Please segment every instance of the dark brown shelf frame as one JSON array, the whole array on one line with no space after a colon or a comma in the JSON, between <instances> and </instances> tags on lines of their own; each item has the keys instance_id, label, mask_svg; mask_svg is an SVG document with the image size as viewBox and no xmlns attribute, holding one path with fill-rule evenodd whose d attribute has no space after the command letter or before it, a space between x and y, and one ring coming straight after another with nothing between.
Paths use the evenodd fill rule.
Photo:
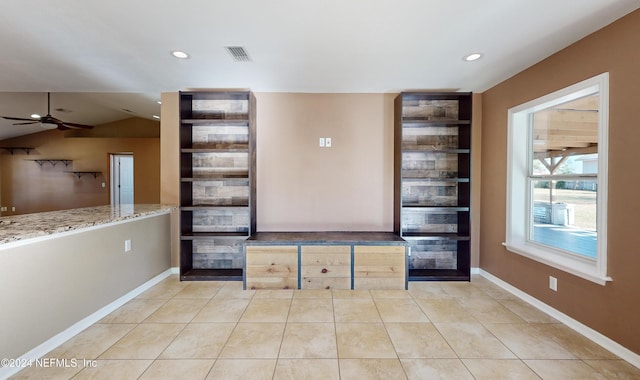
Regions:
<instances>
[{"instance_id":1,"label":"dark brown shelf frame","mask_svg":"<svg viewBox=\"0 0 640 380\"><path fill-rule=\"evenodd\" d=\"M256 230L256 97L249 91L222 90L218 91L189 91L180 93L180 230L180 279L186 281L201 281L224 280L243 281L244 256L243 244ZM232 196L203 195L201 188L210 185L206 182L219 182L219 186L230 186L240 192ZM248 168L215 167L216 157L241 157L247 155ZM227 138L218 139L202 136L203 131L216 130L215 134L227 133ZM246 135L236 133L245 128ZM243 222L231 222L237 218ZM219 225L217 221L231 225Z\"/></svg>"},{"instance_id":2,"label":"dark brown shelf frame","mask_svg":"<svg viewBox=\"0 0 640 380\"><path fill-rule=\"evenodd\" d=\"M394 192L394 231L409 242L411 249L408 265L408 281L470 281L471 162L472 94L459 92L403 92L395 98L395 119ZM445 252L449 254L444 265L437 263L438 258L430 252Z\"/></svg>"}]
</instances>

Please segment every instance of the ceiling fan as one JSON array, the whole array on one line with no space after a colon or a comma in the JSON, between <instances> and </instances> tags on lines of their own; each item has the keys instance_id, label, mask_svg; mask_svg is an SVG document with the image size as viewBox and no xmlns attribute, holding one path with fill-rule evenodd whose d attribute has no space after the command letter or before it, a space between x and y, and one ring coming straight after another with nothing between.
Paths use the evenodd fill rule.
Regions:
<instances>
[{"instance_id":1,"label":"ceiling fan","mask_svg":"<svg viewBox=\"0 0 640 380\"><path fill-rule=\"evenodd\" d=\"M26 125L39 123L46 129L56 129L60 130L75 129L92 129L93 126L75 123L65 122L52 116L50 112L50 94L48 91L47 96L47 100L48 106L47 115L43 116L38 119L16 118L18 117L0 116L3 118L8 120L23 121L19 123L15 123L12 125Z\"/></svg>"}]
</instances>

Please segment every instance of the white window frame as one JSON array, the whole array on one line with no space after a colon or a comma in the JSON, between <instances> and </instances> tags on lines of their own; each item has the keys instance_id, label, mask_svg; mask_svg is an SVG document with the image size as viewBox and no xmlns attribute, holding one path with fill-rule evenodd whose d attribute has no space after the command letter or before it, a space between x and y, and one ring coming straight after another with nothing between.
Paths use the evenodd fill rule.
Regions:
<instances>
[{"instance_id":1,"label":"white window frame","mask_svg":"<svg viewBox=\"0 0 640 380\"><path fill-rule=\"evenodd\" d=\"M609 97L608 72L594 77L515 107L508 110L507 194L506 240L504 244L508 250L590 281L603 285L612 280L607 274L607 201L608 183L607 179L608 153L608 101ZM599 91L598 161L597 192L597 251L595 260L528 240L532 221L531 214L531 189L527 182L529 163L532 159L531 145L529 129L530 117L533 113L573 99L591 94Z\"/></svg>"}]
</instances>

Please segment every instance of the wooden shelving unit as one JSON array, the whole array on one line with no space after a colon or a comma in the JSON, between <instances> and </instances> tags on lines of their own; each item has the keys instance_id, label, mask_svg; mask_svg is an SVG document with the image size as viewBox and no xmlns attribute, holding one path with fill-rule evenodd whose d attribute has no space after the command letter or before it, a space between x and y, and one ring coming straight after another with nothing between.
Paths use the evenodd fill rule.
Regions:
<instances>
[{"instance_id":1,"label":"wooden shelving unit","mask_svg":"<svg viewBox=\"0 0 640 380\"><path fill-rule=\"evenodd\" d=\"M180 159L181 241L180 280L243 280L244 242L256 229L256 183L255 96L249 91L209 91L205 92L180 92Z\"/></svg>"},{"instance_id":2,"label":"wooden shelving unit","mask_svg":"<svg viewBox=\"0 0 640 380\"><path fill-rule=\"evenodd\" d=\"M410 243L410 254L408 262L408 281L470 281L470 219L471 177L471 93L402 92L395 100L394 231Z\"/></svg>"}]
</instances>

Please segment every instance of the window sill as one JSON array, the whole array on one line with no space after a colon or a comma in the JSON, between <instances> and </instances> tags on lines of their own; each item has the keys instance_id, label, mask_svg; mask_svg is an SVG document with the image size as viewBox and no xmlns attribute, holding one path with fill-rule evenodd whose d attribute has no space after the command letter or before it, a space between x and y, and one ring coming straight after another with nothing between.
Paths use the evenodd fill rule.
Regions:
<instances>
[{"instance_id":1,"label":"window sill","mask_svg":"<svg viewBox=\"0 0 640 380\"><path fill-rule=\"evenodd\" d=\"M575 258L553 252L551 249L544 249L534 244L521 242L515 243L508 243L502 243L508 251L518 254L533 260L560 270L581 278L595 283L600 285L605 286L607 282L613 281L611 277L598 273L598 269L595 262L585 259Z\"/></svg>"}]
</instances>

